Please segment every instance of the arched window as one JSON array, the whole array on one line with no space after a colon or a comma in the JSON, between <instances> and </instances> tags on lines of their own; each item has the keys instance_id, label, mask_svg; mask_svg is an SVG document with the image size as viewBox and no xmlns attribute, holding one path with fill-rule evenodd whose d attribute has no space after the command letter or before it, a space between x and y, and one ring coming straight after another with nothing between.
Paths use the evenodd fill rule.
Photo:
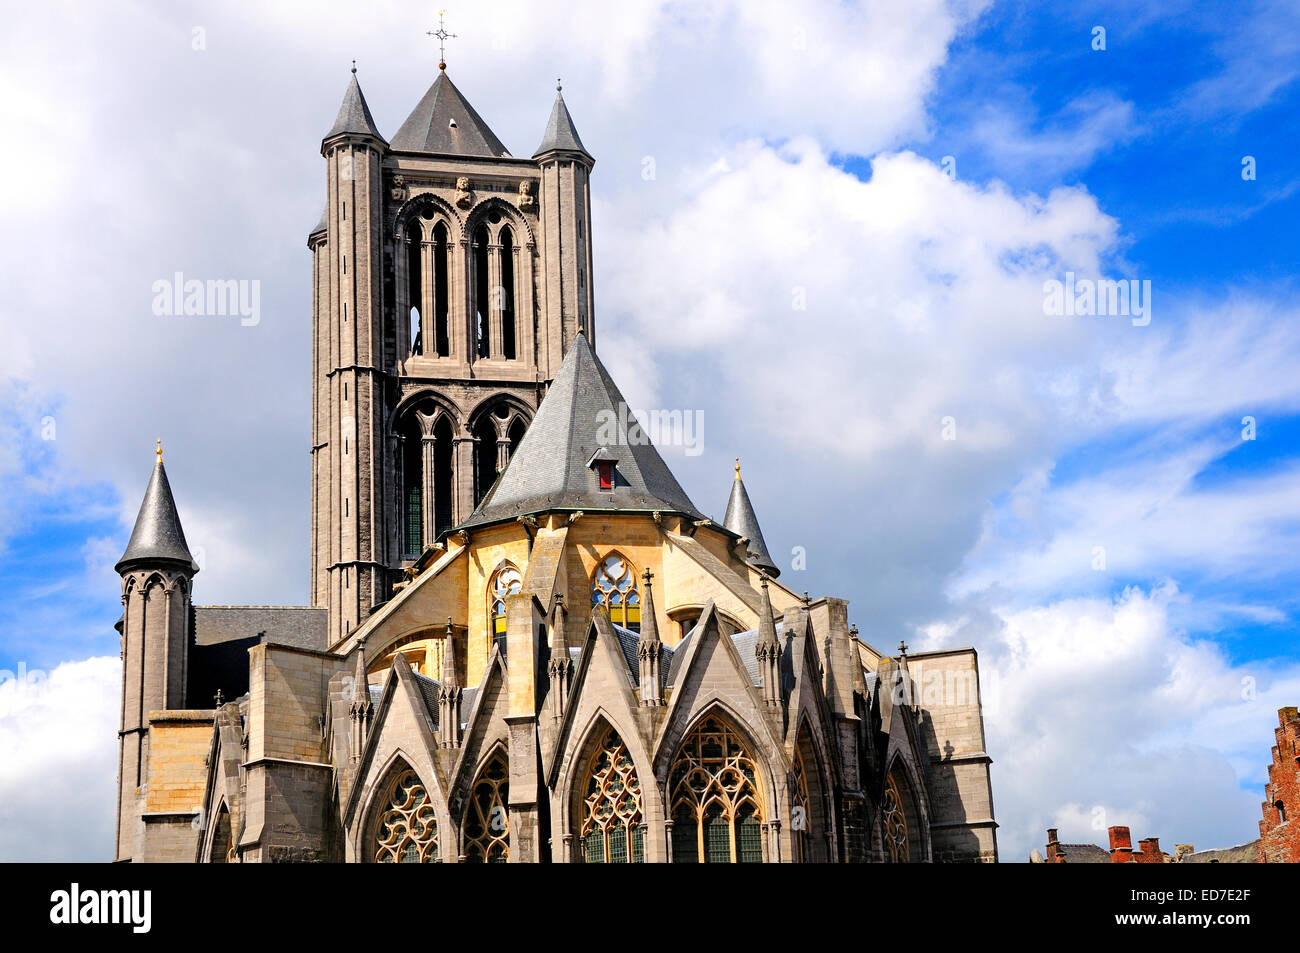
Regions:
<instances>
[{"instance_id":1,"label":"arched window","mask_svg":"<svg viewBox=\"0 0 1300 953\"><path fill-rule=\"evenodd\" d=\"M794 849L794 859L798 862L807 862L811 859L810 814L811 802L809 796L806 772L801 751L796 746L793 769L792 810L791 826Z\"/></svg>"},{"instance_id":2,"label":"arched window","mask_svg":"<svg viewBox=\"0 0 1300 953\"><path fill-rule=\"evenodd\" d=\"M490 354L490 294L489 257L489 235L486 227L481 225L475 230L473 240L474 306L474 327L476 338L476 353L479 358L488 358Z\"/></svg>"},{"instance_id":3,"label":"arched window","mask_svg":"<svg viewBox=\"0 0 1300 953\"><path fill-rule=\"evenodd\" d=\"M214 827L210 853L210 863L228 863L233 862L234 858L231 818L225 803L223 803L217 817Z\"/></svg>"},{"instance_id":4,"label":"arched window","mask_svg":"<svg viewBox=\"0 0 1300 953\"><path fill-rule=\"evenodd\" d=\"M918 859L920 851L918 836L916 809L909 782L896 764L887 775L882 802L882 838L886 861L894 863L908 863Z\"/></svg>"},{"instance_id":5,"label":"arched window","mask_svg":"<svg viewBox=\"0 0 1300 953\"><path fill-rule=\"evenodd\" d=\"M449 326L449 293L448 286L449 264L449 250L448 233L445 223L439 222L435 227L433 233L434 311L434 346L436 355L444 357L450 355Z\"/></svg>"},{"instance_id":6,"label":"arched window","mask_svg":"<svg viewBox=\"0 0 1300 953\"><path fill-rule=\"evenodd\" d=\"M464 824L465 847L464 852L467 863L505 863L509 857L509 828L508 797L509 779L508 762L503 751L499 748L493 755L476 780L471 791Z\"/></svg>"},{"instance_id":7,"label":"arched window","mask_svg":"<svg viewBox=\"0 0 1300 953\"><path fill-rule=\"evenodd\" d=\"M640 600L634 572L630 565L619 554L611 554L597 567L591 590L591 601L593 606L605 606L613 623L636 632L640 631Z\"/></svg>"},{"instance_id":8,"label":"arched window","mask_svg":"<svg viewBox=\"0 0 1300 953\"><path fill-rule=\"evenodd\" d=\"M492 413L483 413L473 427L475 464L475 506L479 503L491 488L497 477L499 454L497 426Z\"/></svg>"},{"instance_id":9,"label":"arched window","mask_svg":"<svg viewBox=\"0 0 1300 953\"><path fill-rule=\"evenodd\" d=\"M373 848L373 860L380 863L434 863L439 861L438 827L435 812L425 788L414 771L407 768L398 772L381 806Z\"/></svg>"},{"instance_id":10,"label":"arched window","mask_svg":"<svg viewBox=\"0 0 1300 953\"><path fill-rule=\"evenodd\" d=\"M433 455L434 475L433 479L435 516L434 526L437 533L441 533L452 526L454 513L453 482L454 473L453 460L454 445L452 423L448 416L443 414L434 426L434 446Z\"/></svg>"},{"instance_id":11,"label":"arched window","mask_svg":"<svg viewBox=\"0 0 1300 953\"><path fill-rule=\"evenodd\" d=\"M514 278L514 250L511 230L507 227L503 227L500 233L500 259L501 289L498 304L501 310L502 344L503 357L508 360L516 359L515 307L514 296L515 283Z\"/></svg>"},{"instance_id":12,"label":"arched window","mask_svg":"<svg viewBox=\"0 0 1300 953\"><path fill-rule=\"evenodd\" d=\"M403 555L409 558L417 557L423 550L423 436L416 414L410 414L404 425L402 451L403 458L404 514Z\"/></svg>"},{"instance_id":13,"label":"arched window","mask_svg":"<svg viewBox=\"0 0 1300 953\"><path fill-rule=\"evenodd\" d=\"M521 417L516 417L512 423L508 431L508 435L509 445L508 452L511 458L517 450L518 446L524 435L527 425Z\"/></svg>"},{"instance_id":14,"label":"arched window","mask_svg":"<svg viewBox=\"0 0 1300 953\"><path fill-rule=\"evenodd\" d=\"M418 220L409 223L406 232L407 244L408 300L410 304L409 321L409 336L412 354L423 354L422 316L423 309L422 228Z\"/></svg>"},{"instance_id":15,"label":"arched window","mask_svg":"<svg viewBox=\"0 0 1300 953\"><path fill-rule=\"evenodd\" d=\"M762 861L761 825L763 820L756 765L737 733L718 718L708 718L690 733L679 750L670 774L669 800L672 823L673 861L679 863L745 863Z\"/></svg>"},{"instance_id":16,"label":"arched window","mask_svg":"<svg viewBox=\"0 0 1300 953\"><path fill-rule=\"evenodd\" d=\"M644 861L644 836L641 789L633 761L623 741L612 728L608 728L587 765L587 786L583 805L580 831L583 859L589 863L639 863Z\"/></svg>"},{"instance_id":17,"label":"arched window","mask_svg":"<svg viewBox=\"0 0 1300 953\"><path fill-rule=\"evenodd\" d=\"M519 571L512 566L507 565L496 572L493 578L491 588L491 622L490 629L493 641L499 645L503 654L506 649L507 615L506 597L520 593L522 581Z\"/></svg>"}]
</instances>

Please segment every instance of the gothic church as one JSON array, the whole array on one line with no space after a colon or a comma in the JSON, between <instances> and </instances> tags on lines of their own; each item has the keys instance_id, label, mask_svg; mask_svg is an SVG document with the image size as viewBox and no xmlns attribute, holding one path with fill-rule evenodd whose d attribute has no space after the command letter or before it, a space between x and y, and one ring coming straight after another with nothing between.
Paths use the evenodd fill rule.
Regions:
<instances>
[{"instance_id":1,"label":"gothic church","mask_svg":"<svg viewBox=\"0 0 1300 953\"><path fill-rule=\"evenodd\" d=\"M800 595L780 582L737 465L722 525L703 516L635 422L609 437L624 400L599 358L592 281L590 178L594 166L560 93L532 158L513 157L440 67L436 80L390 141L378 131L355 75L322 145L327 208L308 238L313 278L311 441L310 607L195 605L193 561L160 454L121 561L123 675L116 850L117 861L272 862L996 862L997 846L975 650L962 648L885 656L859 638L845 599Z\"/></svg>"}]
</instances>

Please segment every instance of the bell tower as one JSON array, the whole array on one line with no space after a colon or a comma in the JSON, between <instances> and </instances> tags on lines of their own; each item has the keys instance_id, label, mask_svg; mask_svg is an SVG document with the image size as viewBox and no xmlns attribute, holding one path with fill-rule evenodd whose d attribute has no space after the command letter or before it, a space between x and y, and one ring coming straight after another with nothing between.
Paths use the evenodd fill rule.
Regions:
<instances>
[{"instance_id":1,"label":"bell tower","mask_svg":"<svg viewBox=\"0 0 1300 953\"><path fill-rule=\"evenodd\" d=\"M311 603L329 608L330 642L340 639L390 597L403 569L470 516L516 448L580 326L594 340L588 179L595 162L582 144L561 94L557 93L541 143L531 159L513 157L451 80L442 61L436 79L389 141L378 131L354 71L335 122L320 146L326 165L326 208L308 239L313 265Z\"/></svg>"}]
</instances>

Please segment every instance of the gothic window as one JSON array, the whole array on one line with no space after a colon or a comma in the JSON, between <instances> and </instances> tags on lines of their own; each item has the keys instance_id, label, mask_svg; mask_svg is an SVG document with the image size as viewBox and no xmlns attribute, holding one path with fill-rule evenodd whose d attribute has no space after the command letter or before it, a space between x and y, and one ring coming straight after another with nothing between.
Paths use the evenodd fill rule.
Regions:
<instances>
[{"instance_id":1,"label":"gothic window","mask_svg":"<svg viewBox=\"0 0 1300 953\"><path fill-rule=\"evenodd\" d=\"M508 796L509 779L508 764L504 752L497 749L473 785L468 803L464 827L466 861L472 863L505 863L509 857L509 829Z\"/></svg>"},{"instance_id":2,"label":"gothic window","mask_svg":"<svg viewBox=\"0 0 1300 953\"><path fill-rule=\"evenodd\" d=\"M423 548L423 478L422 459L423 453L421 429L415 415L410 414L403 432L404 527L403 542L404 555L412 558L419 555Z\"/></svg>"},{"instance_id":3,"label":"gothic window","mask_svg":"<svg viewBox=\"0 0 1300 953\"><path fill-rule=\"evenodd\" d=\"M411 354L423 354L423 343L421 313L423 306L422 247L422 229L418 221L410 223L407 229L408 292L410 329Z\"/></svg>"},{"instance_id":4,"label":"gothic window","mask_svg":"<svg viewBox=\"0 0 1300 953\"><path fill-rule=\"evenodd\" d=\"M473 243L474 305L474 323L477 357L487 359L490 355L490 311L489 240L488 232L486 226L480 226L474 233Z\"/></svg>"},{"instance_id":5,"label":"gothic window","mask_svg":"<svg viewBox=\"0 0 1300 953\"><path fill-rule=\"evenodd\" d=\"M491 413L483 413L473 427L475 463L475 506L479 503L491 488L497 477L499 457L498 436L497 426Z\"/></svg>"},{"instance_id":6,"label":"gothic window","mask_svg":"<svg viewBox=\"0 0 1300 953\"><path fill-rule=\"evenodd\" d=\"M708 718L690 733L679 750L670 774L669 796L674 863L756 863L762 861L761 830L762 818L757 767L737 733L718 718Z\"/></svg>"},{"instance_id":7,"label":"gothic window","mask_svg":"<svg viewBox=\"0 0 1300 953\"><path fill-rule=\"evenodd\" d=\"M605 732L598 749L590 759L587 772L588 780L583 806L580 832L583 858L587 863L639 863L644 861L644 836L641 789L633 761L624 743L613 729L609 728Z\"/></svg>"},{"instance_id":8,"label":"gothic window","mask_svg":"<svg viewBox=\"0 0 1300 953\"><path fill-rule=\"evenodd\" d=\"M792 796L792 809L791 828L796 862L807 862L811 859L810 814L811 802L809 796L806 772L801 751L796 747L794 759Z\"/></svg>"},{"instance_id":9,"label":"gothic window","mask_svg":"<svg viewBox=\"0 0 1300 953\"><path fill-rule=\"evenodd\" d=\"M442 221L434 227L433 238L434 301L434 345L437 356L444 357L450 355L449 326L449 294L448 283L450 250L447 227Z\"/></svg>"},{"instance_id":10,"label":"gothic window","mask_svg":"<svg viewBox=\"0 0 1300 953\"><path fill-rule=\"evenodd\" d=\"M217 817L213 833L210 857L210 863L229 863L234 861L234 851L230 813L223 802Z\"/></svg>"},{"instance_id":11,"label":"gothic window","mask_svg":"<svg viewBox=\"0 0 1300 953\"><path fill-rule=\"evenodd\" d=\"M439 861L438 827L435 812L425 788L413 770L406 769L398 775L381 809L375 839L373 860L380 863L434 863Z\"/></svg>"},{"instance_id":12,"label":"gothic window","mask_svg":"<svg viewBox=\"0 0 1300 953\"><path fill-rule=\"evenodd\" d=\"M613 623L636 632L640 632L640 608L639 595L634 571L624 558L617 554L609 555L597 568L591 590L591 601L593 606L605 606Z\"/></svg>"},{"instance_id":13,"label":"gothic window","mask_svg":"<svg viewBox=\"0 0 1300 953\"><path fill-rule=\"evenodd\" d=\"M527 425L521 417L516 417L512 423L508 431L509 448L508 451L511 458L516 450L525 433Z\"/></svg>"},{"instance_id":14,"label":"gothic window","mask_svg":"<svg viewBox=\"0 0 1300 953\"><path fill-rule=\"evenodd\" d=\"M907 785L905 780L900 788L897 771L891 771L887 778L882 804L882 837L887 861L894 863L905 863L911 860L913 847L908 815L909 804L905 799L904 789Z\"/></svg>"},{"instance_id":15,"label":"gothic window","mask_svg":"<svg viewBox=\"0 0 1300 953\"><path fill-rule=\"evenodd\" d=\"M504 654L506 648L507 610L506 596L520 593L522 581L519 571L512 566L508 565L497 571L493 579L491 589L491 633L493 642L499 644Z\"/></svg>"},{"instance_id":16,"label":"gothic window","mask_svg":"<svg viewBox=\"0 0 1300 953\"><path fill-rule=\"evenodd\" d=\"M436 532L440 534L452 527L454 510L453 491L453 452L454 448L452 422L444 413L434 426L434 450L433 454L434 476L433 480L434 494L435 518L434 523Z\"/></svg>"},{"instance_id":17,"label":"gothic window","mask_svg":"<svg viewBox=\"0 0 1300 953\"><path fill-rule=\"evenodd\" d=\"M514 253L512 233L508 227L503 227L500 234L500 258L501 286L499 300L497 304L501 309L503 357L508 360L516 359L515 303L514 298L515 281L514 276Z\"/></svg>"}]
</instances>

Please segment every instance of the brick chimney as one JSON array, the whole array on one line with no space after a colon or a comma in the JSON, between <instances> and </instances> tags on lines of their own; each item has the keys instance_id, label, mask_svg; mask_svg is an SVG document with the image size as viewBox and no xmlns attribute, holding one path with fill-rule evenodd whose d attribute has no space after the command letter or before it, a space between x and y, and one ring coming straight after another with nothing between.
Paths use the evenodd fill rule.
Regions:
<instances>
[{"instance_id":1,"label":"brick chimney","mask_svg":"<svg viewBox=\"0 0 1300 953\"><path fill-rule=\"evenodd\" d=\"M1126 863L1133 861L1133 855L1130 831L1127 826L1113 826L1108 829L1111 863Z\"/></svg>"}]
</instances>

